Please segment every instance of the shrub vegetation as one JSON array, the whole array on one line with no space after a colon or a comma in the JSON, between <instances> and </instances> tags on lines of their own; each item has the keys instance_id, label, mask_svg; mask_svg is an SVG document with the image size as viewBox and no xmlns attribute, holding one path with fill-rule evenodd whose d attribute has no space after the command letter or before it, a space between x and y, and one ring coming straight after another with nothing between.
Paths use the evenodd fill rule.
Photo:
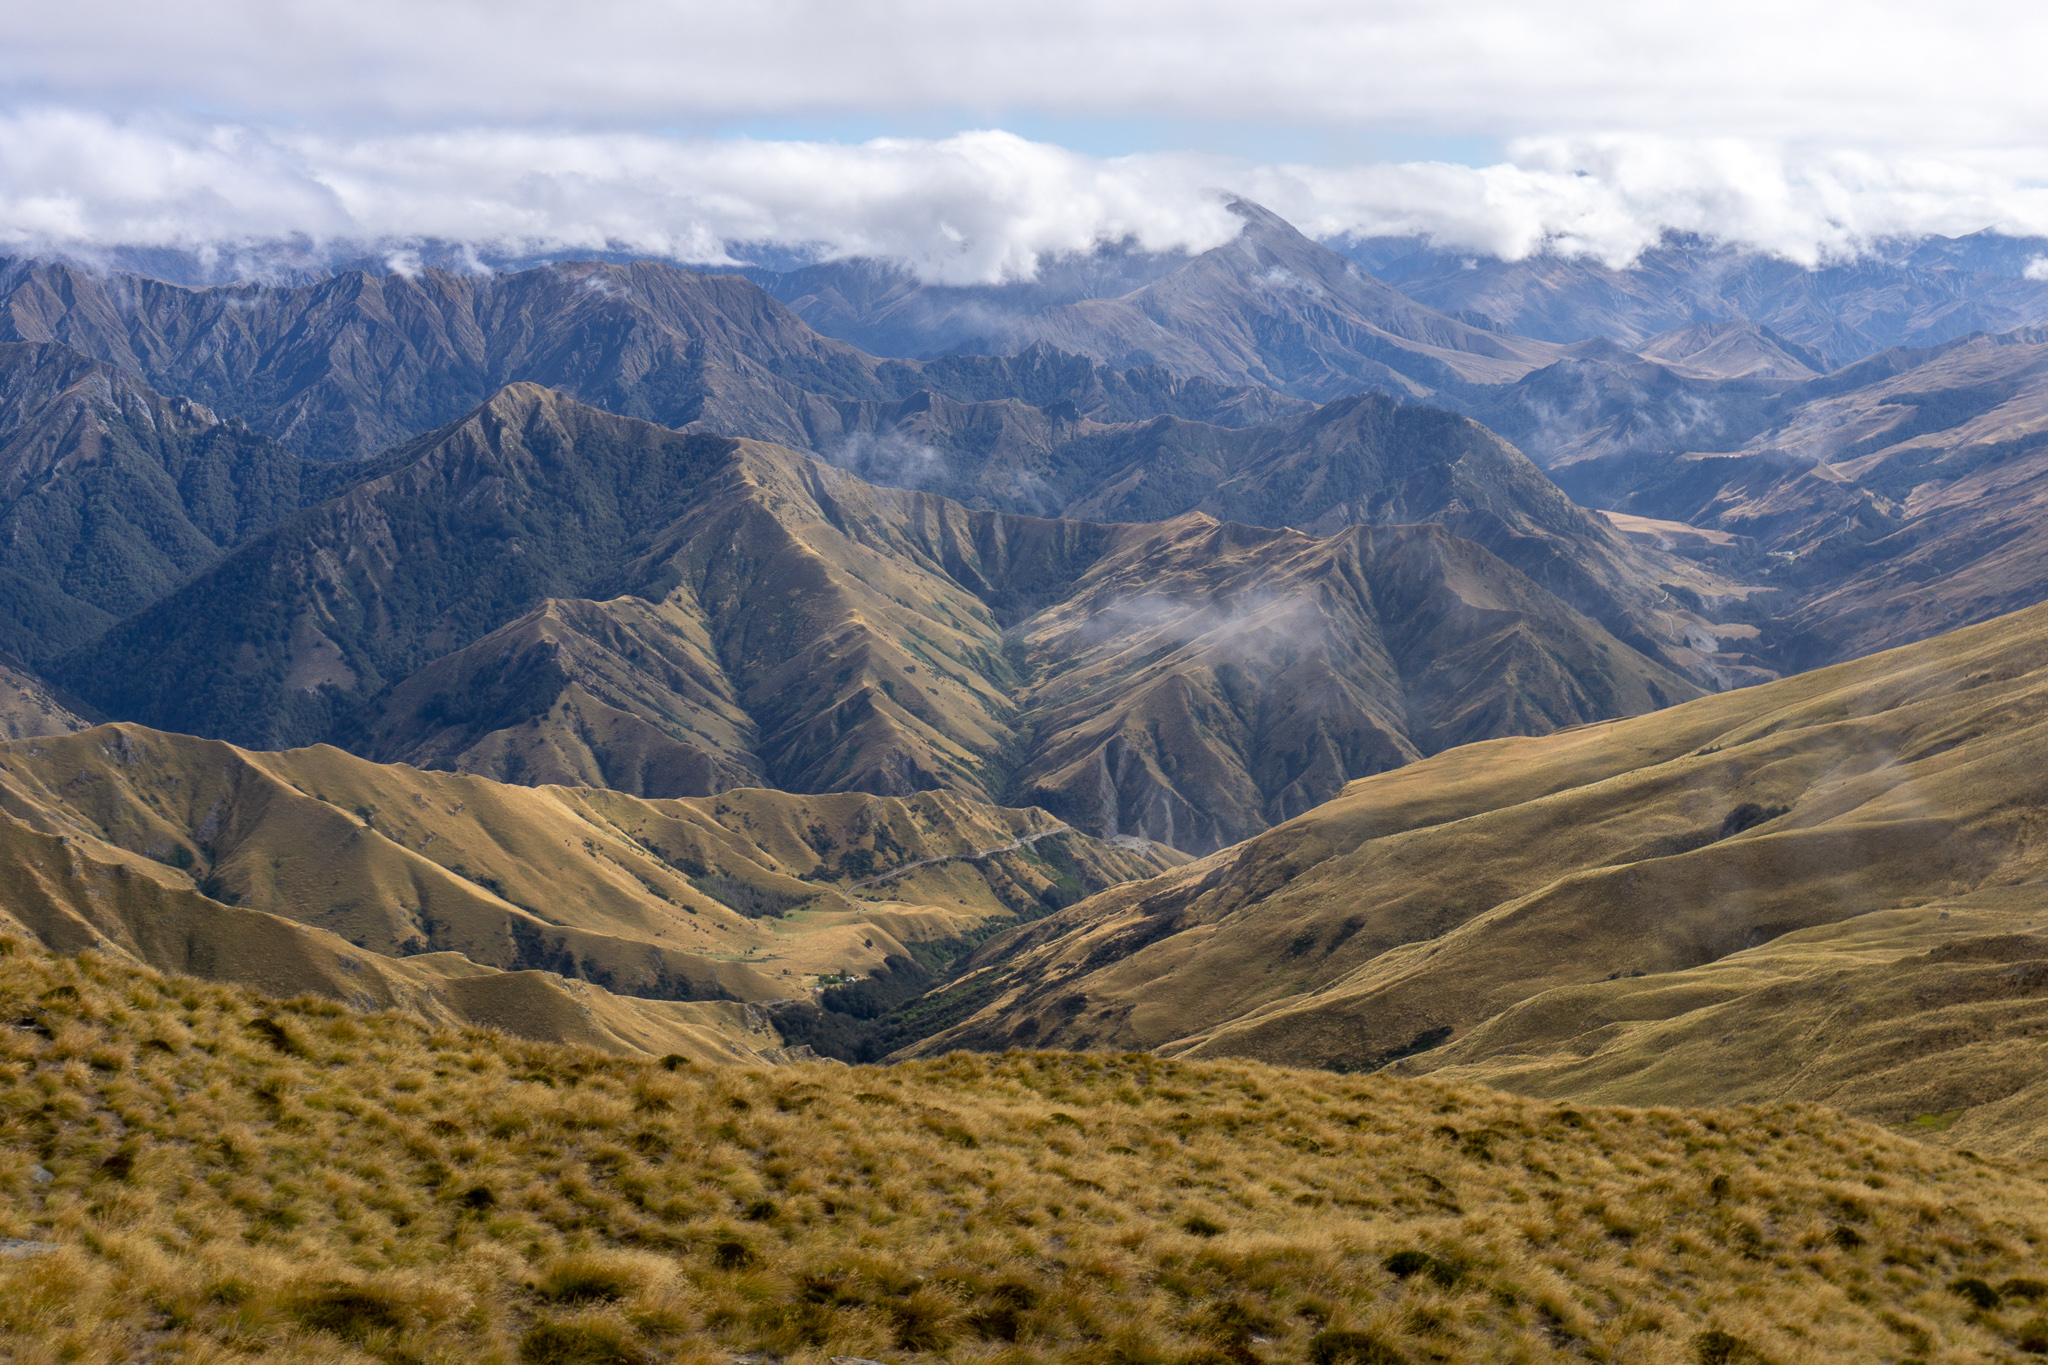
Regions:
<instances>
[{"instance_id":1,"label":"shrub vegetation","mask_svg":"<svg viewBox=\"0 0 2048 1365\"><path fill-rule=\"evenodd\" d=\"M0 966L0 1236L55 1246L0 1259L0 1357L22 1361L642 1362L731 1358L1143 1362L1177 1365L1304 1361L1415 1365L1438 1361L1983 1362L2048 1351L2042 1245L2048 1202L2031 1174L1928 1147L1806 1104L1708 1111L1571 1108L1448 1083L1126 1055L964 1054L894 1067L709 1068L600 1054L159 975L92 954L62 959L15 945Z\"/></svg>"}]
</instances>

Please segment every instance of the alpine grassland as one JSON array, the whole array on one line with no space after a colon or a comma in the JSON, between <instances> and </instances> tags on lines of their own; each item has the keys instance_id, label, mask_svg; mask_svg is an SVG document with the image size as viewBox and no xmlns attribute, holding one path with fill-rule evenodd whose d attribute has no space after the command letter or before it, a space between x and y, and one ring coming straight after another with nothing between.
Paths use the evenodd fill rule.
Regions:
<instances>
[{"instance_id":1,"label":"alpine grassland","mask_svg":"<svg viewBox=\"0 0 2048 1365\"><path fill-rule=\"evenodd\" d=\"M0 959L0 1250L0 1355L19 1362L228 1361L605 1363L728 1360L1227 1362L1631 1361L1654 1362L1986 1361L2048 1350L2048 1200L2031 1172L1907 1140L1816 1106L1785 1104L1716 1111L1567 1107L1467 1085L1131 1055L959 1054L890 1067L715 1068L566 1047L160 974L88 951L66 958L9 940Z\"/></svg>"}]
</instances>

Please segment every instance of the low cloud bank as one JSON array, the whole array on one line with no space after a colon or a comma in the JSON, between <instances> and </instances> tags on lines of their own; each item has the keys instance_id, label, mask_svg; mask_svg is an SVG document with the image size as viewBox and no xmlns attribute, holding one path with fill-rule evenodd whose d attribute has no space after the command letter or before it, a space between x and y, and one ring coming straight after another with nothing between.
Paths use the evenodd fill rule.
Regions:
<instances>
[{"instance_id":1,"label":"low cloud bank","mask_svg":"<svg viewBox=\"0 0 2048 1365\"><path fill-rule=\"evenodd\" d=\"M761 253L815 260L870 257L899 261L928 282L964 285L1031 279L1044 261L1123 242L1143 251L1204 250L1229 241L1239 226L1225 206L1231 194L1255 198L1317 238L1419 235L1446 249L1517 259L1548 250L1624 266L1668 231L1685 231L1809 264L1856 255L1894 239L1989 230L2048 236L2048 153L1991 152L1928 157L1790 151L1753 142L1634 137L1521 139L1502 164L1385 163L1338 169L1250 163L1184 153L1097 158L996 131L852 145L617 134L550 134L493 129L353 138L43 110L0 115L0 252L85 255L121 248L174 250L229 260L271 244L290 243L310 261L371 253L407 269L422 242L466 244L474 261L620 251L704 264L737 264Z\"/></svg>"}]
</instances>

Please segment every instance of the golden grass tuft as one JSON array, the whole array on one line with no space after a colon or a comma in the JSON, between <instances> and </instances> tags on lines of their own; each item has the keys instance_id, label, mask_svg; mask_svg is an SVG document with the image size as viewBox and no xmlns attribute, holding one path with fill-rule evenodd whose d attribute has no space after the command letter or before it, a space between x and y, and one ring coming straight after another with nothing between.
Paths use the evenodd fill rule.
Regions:
<instances>
[{"instance_id":1,"label":"golden grass tuft","mask_svg":"<svg viewBox=\"0 0 2048 1365\"><path fill-rule=\"evenodd\" d=\"M623 1365L756 1354L789 1360L1157 1362L1161 1365L1384 1365L1565 1359L1691 1365L2013 1360L2048 1350L2048 1195L2025 1171L1929 1147L1807 1104L1709 1111L1558 1106L1468 1085L1122 1055L960 1054L889 1068L708 1069L604 1054L158 975L93 953L62 959L21 947L1 958L0 1058L0 1235L61 1246L0 1262L0 1357L27 1362L501 1362L505 1365Z\"/></svg>"}]
</instances>

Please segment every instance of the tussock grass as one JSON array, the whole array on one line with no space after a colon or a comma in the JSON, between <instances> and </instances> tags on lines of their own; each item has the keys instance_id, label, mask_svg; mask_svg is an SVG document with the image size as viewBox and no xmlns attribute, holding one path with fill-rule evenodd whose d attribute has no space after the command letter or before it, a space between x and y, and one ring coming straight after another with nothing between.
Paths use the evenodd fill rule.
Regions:
<instances>
[{"instance_id":1,"label":"tussock grass","mask_svg":"<svg viewBox=\"0 0 2048 1365\"><path fill-rule=\"evenodd\" d=\"M1421 1365L1431 1361L1982 1362L2047 1351L2044 1189L2030 1176L1797 1104L1710 1111L1569 1108L1445 1082L1092 1054L957 1055L891 1068L712 1069L602 1054L160 975L90 953L60 959L20 947L1 959L0 1234L63 1247L0 1262L0 1355L17 1361L690 1362L758 1351L775 1358L1244 1365L1264 1361Z\"/></svg>"}]
</instances>

